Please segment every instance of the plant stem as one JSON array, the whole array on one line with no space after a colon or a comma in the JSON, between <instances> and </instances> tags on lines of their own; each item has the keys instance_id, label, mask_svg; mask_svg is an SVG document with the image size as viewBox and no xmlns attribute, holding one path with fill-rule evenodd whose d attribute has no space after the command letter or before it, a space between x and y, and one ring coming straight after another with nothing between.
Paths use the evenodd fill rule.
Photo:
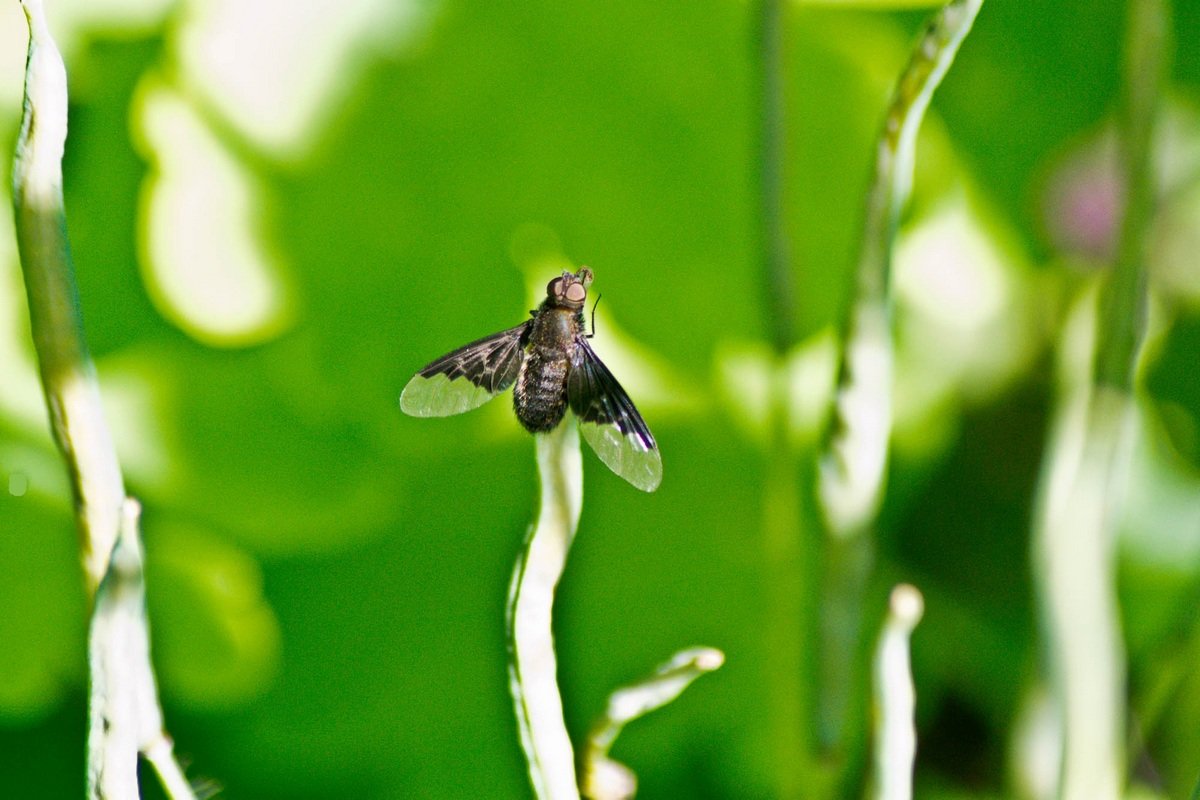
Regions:
<instances>
[{"instance_id":1,"label":"plant stem","mask_svg":"<svg viewBox=\"0 0 1200 800\"><path fill-rule=\"evenodd\" d=\"M1154 203L1153 169L1151 163L1154 127L1162 87L1166 79L1171 49L1170 16L1167 0L1130 0L1128 5L1125 56L1119 124L1119 149L1125 201L1115 267L1104 295L1096 369L1096 382L1126 391L1131 389L1136 360L1144 334L1146 311L1145 268L1145 231L1150 221Z\"/></svg>"},{"instance_id":2,"label":"plant stem","mask_svg":"<svg viewBox=\"0 0 1200 800\"><path fill-rule=\"evenodd\" d=\"M910 800L912 796L913 771L917 744L914 719L916 699L910 664L910 638L923 613L923 599L919 591L911 585L901 584L893 589L889 602L889 608L876 650L874 666L874 696L876 709L874 795L877 800Z\"/></svg>"},{"instance_id":3,"label":"plant stem","mask_svg":"<svg viewBox=\"0 0 1200 800\"><path fill-rule=\"evenodd\" d=\"M757 58L758 118L757 168L763 296L768 338L776 356L770 388L771 440L767 454L763 506L763 548L766 595L766 624L771 736L774 748L776 794L782 798L797 798L807 794L811 763L812 677L810 668L816 634L815 607L805 601L812 595L805 589L814 571L806 564L799 499L798 458L788 434L789 389L785 357L795 341L795 293L784 214L784 179L785 127L782 0L759 0L753 8L755 31L754 51Z\"/></svg>"},{"instance_id":4,"label":"plant stem","mask_svg":"<svg viewBox=\"0 0 1200 800\"><path fill-rule=\"evenodd\" d=\"M1130 460L1133 408L1133 379L1143 337L1145 309L1145 233L1153 207L1152 160L1153 129L1169 53L1169 12L1165 0L1130 0L1121 113L1121 167L1127 196L1116 263L1107 285L1103 287L1096 320L1096 346L1093 375L1072 377L1066 363L1058 413L1043 469L1034 528L1033 553L1050 676L1064 737L1059 776L1059 796L1071 800L1108 800L1122 795L1126 714L1125 659L1117 601L1114 542Z\"/></svg>"},{"instance_id":5,"label":"plant stem","mask_svg":"<svg viewBox=\"0 0 1200 800\"><path fill-rule=\"evenodd\" d=\"M61 165L67 130L67 88L64 64L47 28L40 0L21 0L30 31L27 59L24 111L14 165L14 203L16 235L29 303L31 327L53 436L67 464L71 480L89 597L93 596L107 569L108 561L117 537L121 505L125 496L120 467L104 417L94 370L84 339L65 221Z\"/></svg>"},{"instance_id":6,"label":"plant stem","mask_svg":"<svg viewBox=\"0 0 1200 800\"><path fill-rule=\"evenodd\" d=\"M140 751L158 772L167 796L173 800L194 800L195 796L174 756L172 742L163 730L163 720L150 659L149 629L146 620L142 552L139 531L140 506L130 498L123 503L121 523L109 570L98 590L89 636L89 661L91 674L88 785L88 796L99 798L138 798L137 758Z\"/></svg>"},{"instance_id":7,"label":"plant stem","mask_svg":"<svg viewBox=\"0 0 1200 800\"><path fill-rule=\"evenodd\" d=\"M90 691L87 756L87 793L96 800L131 800L138 797L137 763L139 751L152 760L170 797L191 800L194 795L171 752L170 739L165 735L149 653L137 503L126 499L121 470L103 412L94 367L86 348L66 228L61 167L67 131L67 82L64 64L49 32L40 0L21 0L29 31L22 126L15 154L13 196L17 240L29 305L31 326L52 433L66 463L71 482L88 596L94 601L89 638Z\"/></svg>"},{"instance_id":8,"label":"plant stem","mask_svg":"<svg viewBox=\"0 0 1200 800\"><path fill-rule=\"evenodd\" d=\"M554 594L576 531L582 507L582 459L575 420L569 416L553 432L536 435L537 461L541 484L540 507L515 568L508 595L507 622L509 645L509 676L522 746L527 759L531 782L538 800L579 800L573 751L565 724L558 687L552 624Z\"/></svg>"},{"instance_id":9,"label":"plant stem","mask_svg":"<svg viewBox=\"0 0 1200 800\"><path fill-rule=\"evenodd\" d=\"M1118 492L1129 459L1129 406L1121 395L1105 387L1093 391L1086 385L1064 388L1043 471L1034 525L1033 556L1043 628L1049 654L1050 681L1061 722L1064 746L1060 774L1060 797L1083 800L1114 800L1121 795L1124 733L1124 655L1117 609L1112 543Z\"/></svg>"},{"instance_id":10,"label":"plant stem","mask_svg":"<svg viewBox=\"0 0 1200 800\"><path fill-rule=\"evenodd\" d=\"M911 194L917 134L934 92L945 76L981 8L983 0L953 0L931 18L893 92L876 147L875 158L856 273L857 292L844 336L845 354L838 381L834 424L822 468L821 500L833 534L852 535L870 524L877 510L884 481L892 422L891 259L898 223Z\"/></svg>"},{"instance_id":11,"label":"plant stem","mask_svg":"<svg viewBox=\"0 0 1200 800\"><path fill-rule=\"evenodd\" d=\"M934 93L947 73L981 9L983 0L952 0L930 18L894 88L877 141L856 272L856 294L844 335L844 355L839 375L830 433L821 460L817 495L828 533L822 591L821 698L819 718L823 747L841 749L844 779L852 781L866 745L865 706L856 688L864 676L869 652L863 639L863 610L874 561L873 528L885 487L891 433L894 352L891 325L891 259L900 218L911 197L917 135Z\"/></svg>"},{"instance_id":12,"label":"plant stem","mask_svg":"<svg viewBox=\"0 0 1200 800\"><path fill-rule=\"evenodd\" d=\"M758 0L756 22L759 92L759 105L758 180L765 296L770 341L778 355L784 356L794 343L795 331L795 293L784 214L784 185L785 119L781 14L782 0Z\"/></svg>"},{"instance_id":13,"label":"plant stem","mask_svg":"<svg viewBox=\"0 0 1200 800\"><path fill-rule=\"evenodd\" d=\"M818 796L814 789L820 782L814 731L817 651L819 639L819 619L818 592L813 589L819 582L820 548L819 529L806 523L799 487L807 485L801 460L788 438L785 400L777 399L773 405L775 431L767 458L763 492L763 547L766 612L764 636L770 724L776 796L784 800ZM788 375L782 364L774 370L772 390L777 398L786 397Z\"/></svg>"},{"instance_id":14,"label":"plant stem","mask_svg":"<svg viewBox=\"0 0 1200 800\"><path fill-rule=\"evenodd\" d=\"M627 724L673 701L700 676L719 668L724 662L724 655L721 651L706 647L696 647L678 652L667 662L659 666L653 674L634 684L619 688L610 695L605 712L593 725L585 744L582 760L584 778L583 793L590 800L627 800L636 794L636 776L629 768L611 759L609 753L618 736Z\"/></svg>"}]
</instances>

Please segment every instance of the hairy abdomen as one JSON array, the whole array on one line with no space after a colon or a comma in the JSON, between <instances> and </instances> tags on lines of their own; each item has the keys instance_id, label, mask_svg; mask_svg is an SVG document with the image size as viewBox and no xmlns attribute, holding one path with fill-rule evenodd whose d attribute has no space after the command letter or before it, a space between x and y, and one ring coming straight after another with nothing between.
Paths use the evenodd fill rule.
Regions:
<instances>
[{"instance_id":1,"label":"hairy abdomen","mask_svg":"<svg viewBox=\"0 0 1200 800\"><path fill-rule=\"evenodd\" d=\"M562 420L567 406L566 397L566 382L570 361L561 354L541 352L536 346L527 356L520 371L514 390L514 407L518 418L525 428L534 433L551 431Z\"/></svg>"}]
</instances>

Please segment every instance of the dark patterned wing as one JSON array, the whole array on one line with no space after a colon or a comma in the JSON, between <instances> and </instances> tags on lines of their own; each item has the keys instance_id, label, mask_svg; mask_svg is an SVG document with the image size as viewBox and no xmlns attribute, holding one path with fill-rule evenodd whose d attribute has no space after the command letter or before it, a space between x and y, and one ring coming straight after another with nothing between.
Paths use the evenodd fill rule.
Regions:
<instances>
[{"instance_id":1,"label":"dark patterned wing","mask_svg":"<svg viewBox=\"0 0 1200 800\"><path fill-rule=\"evenodd\" d=\"M409 415L421 417L439 417L462 413L478 407L508 387L516 380L524 355L524 347L531 321L468 344L434 361L418 372L406 385L400 397L400 408Z\"/></svg>"},{"instance_id":2,"label":"dark patterned wing","mask_svg":"<svg viewBox=\"0 0 1200 800\"><path fill-rule=\"evenodd\" d=\"M653 436L625 391L591 348L585 337L578 335L567 382L568 403L579 421L581 433L602 461L615 473L643 491L652 492L660 485L662 473L661 458Z\"/></svg>"}]
</instances>

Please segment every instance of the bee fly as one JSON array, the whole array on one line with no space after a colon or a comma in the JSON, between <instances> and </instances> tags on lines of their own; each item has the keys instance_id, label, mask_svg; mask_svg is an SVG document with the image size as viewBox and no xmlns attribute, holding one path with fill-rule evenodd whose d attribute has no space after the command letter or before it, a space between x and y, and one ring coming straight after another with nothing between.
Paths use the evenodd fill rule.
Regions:
<instances>
[{"instance_id":1,"label":"bee fly","mask_svg":"<svg viewBox=\"0 0 1200 800\"><path fill-rule=\"evenodd\" d=\"M402 411L420 417L457 415L477 407L514 384L514 409L521 424L531 433L544 433L556 428L569 408L579 420L581 433L598 456L612 471L643 491L655 491L661 480L661 460L655 440L628 395L592 349L585 332L584 308L594 273L584 266L575 273L566 272L548 283L546 298L523 324L466 345L428 364L407 383L399 399Z\"/></svg>"}]
</instances>

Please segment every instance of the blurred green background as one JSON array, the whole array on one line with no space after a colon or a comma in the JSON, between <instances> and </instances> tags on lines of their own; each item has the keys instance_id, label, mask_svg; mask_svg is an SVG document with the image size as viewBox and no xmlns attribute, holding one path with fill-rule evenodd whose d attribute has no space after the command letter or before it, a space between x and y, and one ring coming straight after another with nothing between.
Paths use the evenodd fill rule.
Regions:
<instances>
[{"instance_id":1,"label":"blurred green background","mask_svg":"<svg viewBox=\"0 0 1200 800\"><path fill-rule=\"evenodd\" d=\"M764 503L767 318L758 240L753 6L744 2L466 3L449 0L62 0L47 9L71 76L71 126L65 165L66 203L86 327L131 492L142 500L154 652L168 724L192 776L213 779L229 798L504 798L529 796L506 684L503 610L507 581L537 496L531 441L513 420L507 397L458 419L416 420L400 414L396 396L416 368L466 341L521 322L544 283L564 267L590 264L602 294L596 344L659 438L665 479L656 495L638 493L586 453L584 514L557 605L556 629L567 722L578 741L613 690L690 644L721 647L727 665L625 733L613 754L639 773L642 798L766 798L776 796L767 669ZM879 582L911 581L926 594L927 613L913 640L919 718L918 797L1025 796L1040 653L1029 562L1031 508L1054 395L1053 350L1110 259L1120 207L1113 139L1125 6L1108 0L988 0L926 119L918 150L916 192L897 249L897 432L877 546ZM1129 648L1134 783L1167 798L1187 795L1200 771L1200 370L1200 2L1176 0L1177 43L1158 144L1158 210L1152 227L1152 314L1120 549L1122 620ZM79 797L83 787L85 603L65 474L48 436L10 222L0 230L0 795L24 798ZM798 292L800 370L813 408L828 399L830 334L846 314L875 136L887 97L929 4L786 4L786 215ZM16 1L0 7L0 152L11 152L19 119L25 26Z\"/></svg>"}]
</instances>

